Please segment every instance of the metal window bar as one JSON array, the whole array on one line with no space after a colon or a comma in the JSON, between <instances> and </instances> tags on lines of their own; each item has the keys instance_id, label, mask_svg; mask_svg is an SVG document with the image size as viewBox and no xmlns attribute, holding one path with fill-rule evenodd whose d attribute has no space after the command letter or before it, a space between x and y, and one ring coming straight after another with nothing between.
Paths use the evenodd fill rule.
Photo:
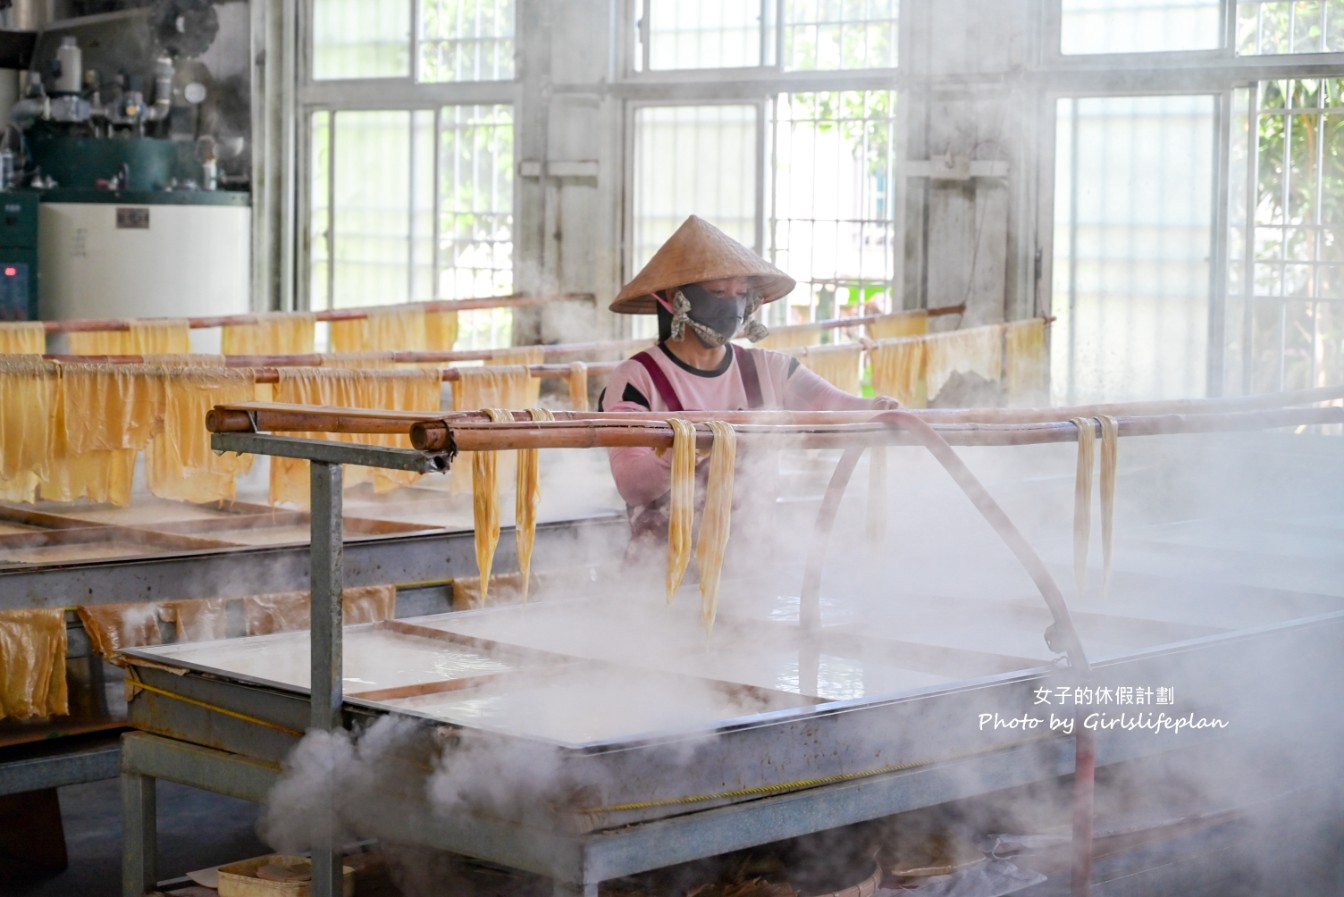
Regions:
<instances>
[{"instance_id":1,"label":"metal window bar","mask_svg":"<svg viewBox=\"0 0 1344 897\"><path fill-rule=\"evenodd\" d=\"M1328 337L1322 328L1322 316L1343 305L1324 294L1324 286L1334 266L1327 253L1331 228L1326 213L1331 198L1326 185L1326 164L1341 148L1326 145L1330 117L1344 116L1344 106L1329 104L1330 86L1338 90L1338 81L1293 81L1260 83L1251 100L1250 117L1256 162L1248 188L1247 202L1254 209L1265 187L1258 181L1259 159L1265 149L1258 137L1262 121L1273 116L1284 120L1280 165L1283 174L1278 193L1282 221L1252 221L1245 237L1248 252L1271 234L1277 235L1278 250L1273 261L1248 255L1251 274L1243 292L1247 303L1246 320L1253 350L1244 377L1250 390L1258 385L1255 351L1274 353L1274 388L1281 389L1302 378L1311 383L1338 377L1341 371L1322 368L1324 344ZM1310 326L1302 343L1307 363L1295 373L1289 367L1294 348L1291 338L1295 324L1291 312L1296 305ZM1300 127L1320 136L1312 142L1313 157L1307 167L1294 166L1294 139ZM1304 190L1310 195L1313 208L1309 219L1298 220L1292 205L1294 195L1304 192L1301 177L1313 178ZM1260 335L1253 327L1266 307L1276 311L1276 335ZM1295 233L1305 232L1310 245L1305 258L1293 258L1290 243ZM1277 83L1284 103L1271 105L1268 98L1269 89ZM1314 84L1315 105L1300 103L1299 96ZM1266 283L1260 273L1267 267L1272 271L1272 283Z\"/></svg>"},{"instance_id":2,"label":"metal window bar","mask_svg":"<svg viewBox=\"0 0 1344 897\"><path fill-rule=\"evenodd\" d=\"M1170 53L1207 52L1218 49L1224 43L1229 7L1237 0L1165 0L1161 3L1111 1L1106 3L1080 3L1070 10L1067 0L1061 0L1060 19L1060 52L1070 56L1119 53ZM1207 38L1213 42L1207 46L1197 46L1174 50L1157 48L1148 44L1144 38L1159 40L1173 37L1187 41ZM1209 19L1209 34L1191 32L1179 16L1183 11L1188 14L1216 14L1216 20ZM1088 46L1080 46L1077 42L1064 52L1064 38L1085 33ZM1130 44L1114 50L1117 44Z\"/></svg>"},{"instance_id":3,"label":"metal window bar","mask_svg":"<svg viewBox=\"0 0 1344 897\"><path fill-rule=\"evenodd\" d=\"M1247 17L1251 32L1239 36L1238 44L1247 43L1251 46L1245 55L1267 55L1317 53L1338 51L1344 47L1332 46L1331 29L1344 14L1344 4L1337 0L1323 0L1310 14L1310 19L1305 15L1301 3L1281 0L1237 0L1239 9L1244 7L1254 9ZM1283 10L1288 17L1281 30L1276 29L1267 12L1275 8ZM1313 24L1319 29L1319 37L1310 37L1310 30Z\"/></svg>"},{"instance_id":4,"label":"metal window bar","mask_svg":"<svg viewBox=\"0 0 1344 897\"><path fill-rule=\"evenodd\" d=\"M630 144L635 162L627 176L631 198L629 271L636 272L687 214L697 213L760 251L761 209L763 190L762 110L760 104L706 102L692 105L651 105L634 107ZM657 196L644 191L644 173L657 167L663 188ZM677 177L676 159L694 158L694 164L681 167L694 175L685 179ZM731 167L723 159L752 167L750 172Z\"/></svg>"},{"instance_id":5,"label":"metal window bar","mask_svg":"<svg viewBox=\"0 0 1344 897\"><path fill-rule=\"evenodd\" d=\"M513 286L512 242L512 184L506 180L513 165L499 165L498 158L513 158L512 106L500 105L462 105L443 107L439 114L439 173L436 188L438 200L436 219L440 226L445 216L457 216L467 226L467 233L438 233L435 250L439 258L438 293L447 297L469 295L482 289L511 291ZM458 344L469 348L484 345L506 345L511 339L512 313L493 310L462 317ZM475 258L454 257L451 264L442 256L474 251ZM452 273L447 284L443 280L449 269Z\"/></svg>"},{"instance_id":6,"label":"metal window bar","mask_svg":"<svg viewBox=\"0 0 1344 897\"><path fill-rule=\"evenodd\" d=\"M412 78L417 82L424 81L422 44L423 38L423 0L411 0L410 9L410 36L411 40L410 57Z\"/></svg>"},{"instance_id":7,"label":"metal window bar","mask_svg":"<svg viewBox=\"0 0 1344 897\"><path fill-rule=\"evenodd\" d=\"M779 24L778 57L780 67L790 71L828 71L894 68L898 61L900 0L864 0L860 15L852 16L829 14L840 7L829 6L811 17L798 16L791 19L787 14L789 8L785 0L779 0L778 19ZM886 58L873 60L870 40L874 27L884 27L888 32L889 49ZM834 35L834 43L839 53L838 64L823 65L819 53L828 32ZM846 35L856 30L860 32L862 49L857 60L845 60ZM817 57L810 66L801 64L798 59L798 46L810 39L811 46L817 50Z\"/></svg>"},{"instance_id":8,"label":"metal window bar","mask_svg":"<svg viewBox=\"0 0 1344 897\"><path fill-rule=\"evenodd\" d=\"M1245 182L1245 214L1243 242L1243 266L1242 287L1243 313L1242 330L1245 341L1250 341L1254 330L1254 292L1256 264L1255 253L1255 216L1260 145L1256 136L1258 119L1257 100L1259 92L1258 88L1246 90L1246 107L1245 116L1250 132L1248 136ZM1253 346L1246 350L1243 359L1242 394L1251 393L1253 385L1254 358Z\"/></svg>"},{"instance_id":9,"label":"metal window bar","mask_svg":"<svg viewBox=\"0 0 1344 897\"><path fill-rule=\"evenodd\" d=\"M701 16L704 6L697 7L696 3L677 3L670 0L657 0L657 10L664 15L655 17L655 0L634 0L639 23L637 38L641 43L640 71L699 70L753 68L769 65L771 5L776 0L756 0L754 16L745 0L705 5L716 8L718 15Z\"/></svg>"},{"instance_id":10,"label":"metal window bar","mask_svg":"<svg viewBox=\"0 0 1344 897\"><path fill-rule=\"evenodd\" d=\"M1058 172L1059 189L1067 192L1068 218L1056 227L1056 240L1069 248L1060 254L1068 303L1068 338L1061 362L1068 370L1068 380L1060 384L1068 401L1085 399L1084 383L1090 391L1124 388L1148 399L1164 393L1169 383L1206 380L1210 281L1205 265L1213 221L1213 193L1203 206L1202 180L1190 182L1187 194L1171 192L1174 167L1193 161L1192 178L1215 177L1202 166L1214 163L1211 136L1216 120L1216 105L1202 108L1202 95L1182 97L1083 97L1062 101L1057 108L1067 127L1060 132L1069 149ZM1085 202L1080 185L1110 181L1116 184L1145 185L1150 192L1161 188L1162 202L1145 200L1139 192L1102 187ZM1082 353L1088 340L1104 339L1111 350L1103 357L1126 360L1084 369ZM1140 360L1144 351L1153 355L1151 368ZM1167 350L1153 354L1152 347L1165 344ZM1206 117L1211 129L1199 128ZM1154 146L1153 128L1161 135Z\"/></svg>"},{"instance_id":11,"label":"metal window bar","mask_svg":"<svg viewBox=\"0 0 1344 897\"><path fill-rule=\"evenodd\" d=\"M464 3L454 3L452 9L455 18L444 34L427 34L425 7L428 0L416 0L413 49L417 83L440 83L450 81L494 81L509 80L515 77L512 48L516 42L516 19L513 0L496 0L487 6L486 0L473 4L471 22L464 19ZM495 27L497 22L503 24L502 28ZM430 60L435 63L431 72Z\"/></svg>"},{"instance_id":12,"label":"metal window bar","mask_svg":"<svg viewBox=\"0 0 1344 897\"><path fill-rule=\"evenodd\" d=\"M1210 251L1212 260L1229 258L1232 231L1230 193L1231 187L1230 169L1234 143L1232 136L1234 98L1231 91L1225 91L1217 97L1217 126L1212 136L1212 151L1216 160L1215 188L1212 197L1211 219L1213 223ZM1208 333L1209 350L1205 374L1208 394L1214 397L1224 395L1227 366L1226 356L1228 344L1227 301L1229 265L1210 264L1209 271L1210 318Z\"/></svg>"},{"instance_id":13,"label":"metal window bar","mask_svg":"<svg viewBox=\"0 0 1344 897\"><path fill-rule=\"evenodd\" d=\"M310 179L320 177L325 209L325 224L323 233L311 235L314 240L320 239L323 246L324 287L322 296L310 295L308 308L330 310L333 306L334 264L334 243L333 238L336 216L334 193L335 136L336 116L334 112L316 111L309 119L310 129L317 131L312 122L321 117L324 123L324 131L326 160L320 172L316 158L312 158L313 171ZM318 151L314 140L314 154ZM311 228L311 209L309 216Z\"/></svg>"},{"instance_id":14,"label":"metal window bar","mask_svg":"<svg viewBox=\"0 0 1344 897\"><path fill-rule=\"evenodd\" d=\"M1080 152L1079 105L1079 98L1071 98L1068 102L1069 111L1070 175L1067 186L1070 210L1068 224L1069 265L1067 274L1069 315L1067 400L1071 402L1075 400L1078 366L1077 320L1076 315L1078 292L1078 267L1076 262L1079 250L1079 234L1077 224L1080 211L1080 192L1075 188L1080 180L1078 169Z\"/></svg>"},{"instance_id":15,"label":"metal window bar","mask_svg":"<svg viewBox=\"0 0 1344 897\"><path fill-rule=\"evenodd\" d=\"M511 265L500 265L501 248L510 241L499 232L511 216L502 203L511 204L511 189L501 182L499 166L487 165L502 138L497 129L512 130L511 122L460 124L461 116L483 109L503 110L505 106L487 107L468 106L405 111L408 162L410 167L404 237L409 300L416 291L420 239L415 198L421 191L417 178L427 117L432 115L433 134L445 134L444 120L453 121L447 127L465 135L471 144L465 153L453 153L451 171L444 172L443 152L437 149L426 163L432 172L433 196L439 197L431 211L431 251L426 265L432 272L431 298L458 298L483 292L472 288L482 272L495 271L486 293L509 292L512 288ZM310 178L325 198L326 226L324 234L309 232L312 241L322 240L326 252L313 260L324 267L326 282L311 297L312 308L334 309L339 260L335 237L340 224L335 196L339 187L336 162L339 128L351 128L342 112L359 110L313 111L309 124L317 134L325 121L324 143L326 159L319 162L316 148L310 162L313 168ZM471 268L469 274L444 290L444 260L438 248L442 245L443 192L446 173L452 184L469 184L470 206L459 211L468 215L487 218L492 237L484 254L484 264ZM474 313L487 321L483 327L487 341L497 345L506 340L511 326L511 312L496 309Z\"/></svg>"},{"instance_id":16,"label":"metal window bar","mask_svg":"<svg viewBox=\"0 0 1344 897\"><path fill-rule=\"evenodd\" d=\"M839 91L830 93L840 110L848 104L859 107L857 116L840 111L828 116L821 111L821 93L800 93L776 97L772 139L777 160L798 140L809 142L813 163L807 170L811 179L810 192L801 200L791 188L782 203L783 179L790 175L776 167L768 173L772 183L771 235L770 255L779 263L781 253L788 255L787 268L813 289L807 305L807 320L831 317L835 310L821 308L820 293L830 291L832 302L838 301L840 289L864 289L878 282L886 284L881 310L892 311L895 293L895 204L888 199L881 204L868 159L876 157L872 142L874 126L886 129L888 145L881 171L890 195L896 174L893 159L896 93L887 91ZM847 127L860 130L856 146L859 163L854 169L814 164L831 140ZM800 207L815 209L817 197L852 195L857 214L827 217L797 214ZM808 232L809 255L804 273L791 256L800 230ZM871 270L866 240L872 235L887 247L880 258L880 270ZM827 229L831 230L830 268L818 256L820 245L817 232ZM889 108L885 114L873 108L876 102L885 94ZM823 171L835 181L822 184ZM852 262L841 261L847 251L854 257ZM804 106L804 115L795 114L795 107ZM830 134L823 134L822 124L832 129ZM853 264L857 270L845 271L846 264ZM799 183L796 178L789 181L793 188ZM784 323L777 311L775 322Z\"/></svg>"}]
</instances>

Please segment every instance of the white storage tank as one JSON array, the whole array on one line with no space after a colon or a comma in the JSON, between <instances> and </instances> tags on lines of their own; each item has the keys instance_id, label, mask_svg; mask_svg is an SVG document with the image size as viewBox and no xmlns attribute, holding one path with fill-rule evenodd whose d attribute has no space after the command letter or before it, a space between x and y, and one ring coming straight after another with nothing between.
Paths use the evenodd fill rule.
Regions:
<instances>
[{"instance_id":1,"label":"white storage tank","mask_svg":"<svg viewBox=\"0 0 1344 897\"><path fill-rule=\"evenodd\" d=\"M244 193L200 191L137 191L57 190L44 193L38 211L39 314L43 320L118 319L137 317L195 317L246 313L250 311L251 252L249 195ZM193 331L193 351L218 352L219 329Z\"/></svg>"}]
</instances>

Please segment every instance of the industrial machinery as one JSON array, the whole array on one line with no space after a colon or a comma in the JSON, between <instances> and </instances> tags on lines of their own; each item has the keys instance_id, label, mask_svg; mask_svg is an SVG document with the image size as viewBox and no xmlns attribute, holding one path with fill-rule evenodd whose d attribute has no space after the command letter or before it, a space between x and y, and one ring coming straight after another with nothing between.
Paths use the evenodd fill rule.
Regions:
<instances>
[{"instance_id":1,"label":"industrial machinery","mask_svg":"<svg viewBox=\"0 0 1344 897\"><path fill-rule=\"evenodd\" d=\"M37 318L38 290L37 247L36 243L37 197L32 193L9 192L0 199L0 320L30 320Z\"/></svg>"},{"instance_id":2,"label":"industrial machinery","mask_svg":"<svg viewBox=\"0 0 1344 897\"><path fill-rule=\"evenodd\" d=\"M51 23L39 32L0 146L0 185L15 196L37 194L38 209L4 239L36 250L40 302L25 314L48 319L138 317L195 312L217 314L246 311L249 305L250 221L245 131L237 108L221 112L230 102L202 56L212 45L221 25L211 0L164 0L153 7Z\"/></svg>"}]
</instances>

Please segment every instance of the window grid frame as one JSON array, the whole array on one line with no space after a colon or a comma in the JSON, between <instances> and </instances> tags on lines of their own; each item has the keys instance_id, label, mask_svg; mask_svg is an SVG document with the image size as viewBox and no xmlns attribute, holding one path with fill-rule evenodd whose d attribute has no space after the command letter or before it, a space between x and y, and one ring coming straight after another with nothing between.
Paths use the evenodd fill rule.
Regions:
<instances>
[{"instance_id":1,"label":"window grid frame","mask_svg":"<svg viewBox=\"0 0 1344 897\"><path fill-rule=\"evenodd\" d=\"M1321 295L1321 274L1344 266L1323 257L1326 232L1334 229L1344 238L1344 221L1334 228L1324 221L1326 141L1317 139L1313 152L1314 181L1311 185L1314 209L1312 222L1297 226L1288 221L1262 223L1258 217L1262 147L1258 136L1262 119L1272 115L1284 118L1283 161L1280 194L1281 214L1286 218L1291 207L1294 180L1302 174L1291 164L1293 130L1302 116L1310 116L1318 133L1324 133L1326 116L1344 117L1344 104L1325 105L1324 79L1302 78L1297 81L1318 81L1316 106L1281 105L1268 107L1262 100L1266 82L1255 83L1248 89L1246 116L1250 133L1246 188L1241 280L1242 324L1245 344L1241 385L1244 392L1256 388L1261 339L1273 339L1272 354L1278 360L1271 389L1290 389L1289 352L1290 308L1301 305L1311 320L1309 362L1306 372L1307 385L1315 385L1321 377L1319 362L1322 348L1321 311L1327 308L1344 315L1344 298ZM1312 247L1308 260L1290 260L1287 242L1293 230L1310 232ZM1277 236L1277 259L1262 259L1257 249L1261 236L1267 232ZM1312 286L1307 294L1290 291L1289 272L1295 267L1309 272L1304 281ZM1278 320L1273 332L1261 337L1255 325L1266 310ZM1274 287L1266 293L1260 289L1262 267L1273 268ZM1238 262L1228 259L1229 268Z\"/></svg>"}]
</instances>

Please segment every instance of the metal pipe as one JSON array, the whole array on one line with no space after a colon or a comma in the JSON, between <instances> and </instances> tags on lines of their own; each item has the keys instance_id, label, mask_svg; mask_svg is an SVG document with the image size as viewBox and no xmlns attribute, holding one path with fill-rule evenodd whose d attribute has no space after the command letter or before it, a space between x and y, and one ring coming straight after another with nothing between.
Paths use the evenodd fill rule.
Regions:
<instances>
[{"instance_id":1,"label":"metal pipe","mask_svg":"<svg viewBox=\"0 0 1344 897\"><path fill-rule=\"evenodd\" d=\"M1071 897L1089 897L1093 857L1095 790L1095 736L1092 730L1082 725L1081 711L1074 717L1075 731L1075 760L1072 831Z\"/></svg>"},{"instance_id":2,"label":"metal pipe","mask_svg":"<svg viewBox=\"0 0 1344 897\"><path fill-rule=\"evenodd\" d=\"M334 731L342 727L343 681L343 502L342 498L343 468L340 464L310 461L311 551L310 592L311 730ZM334 807L326 806L317 809L313 817L315 827L311 858L314 893L326 897L341 893L337 887L341 880L341 860L339 846L334 843ZM334 782L324 795L329 802L334 796Z\"/></svg>"},{"instance_id":3,"label":"metal pipe","mask_svg":"<svg viewBox=\"0 0 1344 897\"><path fill-rule=\"evenodd\" d=\"M128 897L142 897L158 882L157 869L157 830L156 777L129 770L123 755L120 786L123 824L122 893Z\"/></svg>"},{"instance_id":4,"label":"metal pipe","mask_svg":"<svg viewBox=\"0 0 1344 897\"><path fill-rule=\"evenodd\" d=\"M174 69L170 56L159 56L155 62L155 78L154 101L152 106L145 115L145 119L152 122L157 122L166 119L171 112L172 98L172 85L174 77Z\"/></svg>"},{"instance_id":5,"label":"metal pipe","mask_svg":"<svg viewBox=\"0 0 1344 897\"><path fill-rule=\"evenodd\" d=\"M923 445L946 470L1016 557L1036 584L1055 622L1047 634L1047 643L1058 640L1073 667L1083 674L1090 672L1091 667L1072 621L1064 598L1045 564L1007 515L947 442L926 422L908 412L884 410L873 419L887 428L904 430ZM800 601L800 621L820 620L820 569L824 546L823 550L811 552ZM863 448L857 447L847 450L829 486L822 510L828 514L826 534L833 523L835 511Z\"/></svg>"},{"instance_id":6,"label":"metal pipe","mask_svg":"<svg viewBox=\"0 0 1344 897\"><path fill-rule=\"evenodd\" d=\"M810 545L800 592L799 622L801 627L810 632L819 631L821 624L820 599L821 570L827 551L830 533L833 529L843 494L862 453L862 448L847 449L837 464L822 500L814 530L814 538Z\"/></svg>"},{"instance_id":7,"label":"metal pipe","mask_svg":"<svg viewBox=\"0 0 1344 897\"><path fill-rule=\"evenodd\" d=\"M1235 429L1336 422L1341 409L1305 407L1312 404L1344 398L1344 386L1233 399L1219 399L1016 410L1009 409L907 410L950 434L956 424L972 424L982 429L995 425L1006 432L1012 427L1041 436L1051 428L1030 425L1058 425L1079 417L1111 416L1122 422L1123 435L1151 435L1163 432L1189 432L1197 430ZM439 414L430 419L420 412L360 411L358 420L370 429L344 429L347 412L308 406L286 406L273 403L244 403L216 406L218 427L211 432L251 432L250 415L258 415L260 430L279 432L290 430L345 432L397 432L410 424L416 448L434 451L446 443L446 429L461 423L485 421L485 415L475 410ZM623 421L662 423L672 416L696 422L719 420L737 424L829 425L870 422L873 412L825 412L754 411L744 412L583 412L559 410L552 413L557 421L589 421L606 424ZM514 409L515 422L531 421L530 410ZM562 370L563 366L536 366L545 374ZM1221 417L1220 421L1196 421L1200 416ZM1179 408L1184 414L1169 413ZM603 368L596 363L589 370Z\"/></svg>"},{"instance_id":8,"label":"metal pipe","mask_svg":"<svg viewBox=\"0 0 1344 897\"><path fill-rule=\"evenodd\" d=\"M609 421L559 420L552 423L508 423L424 421L410 425L412 447L424 451L447 451L451 444L461 451L524 448L581 448L635 446L670 447L673 435L669 425L656 421L614 419ZM1229 432L1290 426L1344 423L1344 408L1330 407L1189 416L1169 415L1117 419L1120 436ZM865 423L846 423L830 425L737 424L739 438L787 439L792 448L844 448L855 445L924 445L923 437L893 432L876 417ZM1027 445L1077 441L1077 426L1067 421L1020 424L960 423L936 426L940 438L952 445L971 446ZM697 430L697 445L704 447L710 443L708 429ZM899 412L920 421L932 431L936 427L911 412Z\"/></svg>"}]
</instances>

